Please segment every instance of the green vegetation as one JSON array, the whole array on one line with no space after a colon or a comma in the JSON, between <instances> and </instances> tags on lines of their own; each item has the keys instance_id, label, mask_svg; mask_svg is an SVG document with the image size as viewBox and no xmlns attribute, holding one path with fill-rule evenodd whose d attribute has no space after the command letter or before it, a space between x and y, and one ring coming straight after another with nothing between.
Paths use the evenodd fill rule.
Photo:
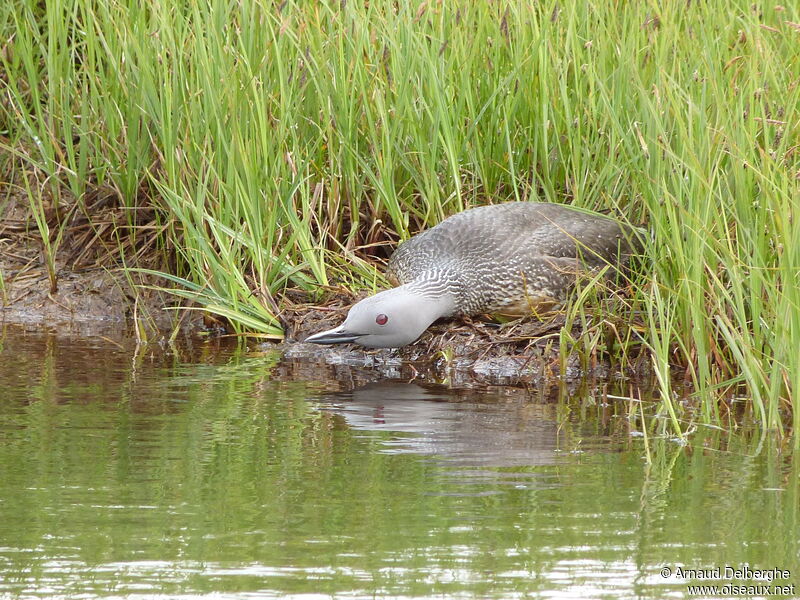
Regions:
<instances>
[{"instance_id":1,"label":"green vegetation","mask_svg":"<svg viewBox=\"0 0 800 600\"><path fill-rule=\"evenodd\" d=\"M797 142L800 101L800 9L791 3L720 0L699 3L509 2L277 2L55 0L46 2L11 0L0 7L3 145L13 153L14 181L23 180L50 263L70 215L91 213L88 201L102 189L129 217L115 224L117 238L129 248L155 248L183 294L251 330L280 335L275 313L287 286L316 295L328 285L375 286L370 259L387 254L382 246L475 203L538 199L614 211L651 230L647 267L627 299L611 298L600 318L607 325L581 340L561 339L583 352L627 356L626 348L640 338L651 353L666 407L678 428L687 408L674 402L671 386L677 373L695 386L699 400L693 418L726 423L734 399L743 396L765 430L800 430L800 411L790 411L800 388L800 149ZM570 312L578 322L592 316L592 305ZM43 207L54 205L60 218L48 221Z\"/></svg>"}]
</instances>

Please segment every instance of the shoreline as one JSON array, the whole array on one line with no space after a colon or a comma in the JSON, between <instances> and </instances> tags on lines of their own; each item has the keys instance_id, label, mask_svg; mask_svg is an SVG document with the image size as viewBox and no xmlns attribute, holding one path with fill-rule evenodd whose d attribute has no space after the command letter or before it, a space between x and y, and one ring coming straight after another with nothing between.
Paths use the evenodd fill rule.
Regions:
<instances>
[{"instance_id":1,"label":"shoreline","mask_svg":"<svg viewBox=\"0 0 800 600\"><path fill-rule=\"evenodd\" d=\"M153 343L176 338L190 338L204 341L245 339L250 347L263 351L276 350L289 359L376 370L377 374L435 381L449 380L457 385L537 385L547 381L591 379L617 381L651 376L648 359L635 361L636 368L616 368L606 359L587 360L578 352L561 354L558 338L566 320L563 313L556 313L543 322L532 318L503 324L475 319L453 319L436 322L414 343L398 349L366 349L354 344L319 346L302 342L307 336L342 320L354 298L342 291L323 305L291 304L280 313L287 335L280 341L262 341L258 335L230 334L215 320L202 311L189 309L163 310L175 300L163 293L143 294L141 288L134 290L122 274L104 270L91 270L78 273L64 273L55 294L49 294L47 276L28 277L22 285L13 283L5 288L9 303L0 307L0 326L9 325L73 336L102 338L115 340L136 339L138 343Z\"/></svg>"}]
</instances>

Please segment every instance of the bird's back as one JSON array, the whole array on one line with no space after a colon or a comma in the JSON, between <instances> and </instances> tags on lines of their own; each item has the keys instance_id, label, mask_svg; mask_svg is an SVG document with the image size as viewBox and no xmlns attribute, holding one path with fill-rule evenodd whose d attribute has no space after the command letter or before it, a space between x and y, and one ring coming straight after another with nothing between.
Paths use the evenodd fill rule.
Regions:
<instances>
[{"instance_id":1,"label":"bird's back","mask_svg":"<svg viewBox=\"0 0 800 600\"><path fill-rule=\"evenodd\" d=\"M441 286L443 281L457 298L460 311L468 313L501 311L515 314L526 311L526 305L553 302L563 298L566 290L575 279L577 270L618 263L626 260L632 249L633 230L608 217L557 204L525 202L513 202L476 208L454 215L400 245L390 259L388 267L389 275L402 284L425 278Z\"/></svg>"}]
</instances>

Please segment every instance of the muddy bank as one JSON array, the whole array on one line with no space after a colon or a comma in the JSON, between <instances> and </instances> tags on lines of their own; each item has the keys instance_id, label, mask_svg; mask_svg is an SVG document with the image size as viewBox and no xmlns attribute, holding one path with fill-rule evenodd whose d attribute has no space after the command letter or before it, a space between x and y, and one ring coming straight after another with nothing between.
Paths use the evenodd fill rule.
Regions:
<instances>
[{"instance_id":1,"label":"muddy bank","mask_svg":"<svg viewBox=\"0 0 800 600\"><path fill-rule=\"evenodd\" d=\"M139 276L133 279L115 265L103 266L95 265L74 269L59 258L56 263L56 285L54 290L47 268L43 263L40 252L33 244L15 243L3 235L0 223L0 280L3 284L0 290L0 322L34 325L85 335L120 333L134 335L137 331L149 338L162 336L177 328L187 332L200 331L203 325L200 315L185 311L163 310L175 304L175 299L162 292L141 287L136 284L152 283Z\"/></svg>"},{"instance_id":2,"label":"muddy bank","mask_svg":"<svg viewBox=\"0 0 800 600\"><path fill-rule=\"evenodd\" d=\"M580 356L578 352L564 353L559 348L560 331L565 325L564 314L555 314L543 321L523 320L503 324L479 319L459 319L437 322L415 343L400 349L367 350L355 345L323 347L302 342L309 334L333 327L343 320L351 304L367 294L354 295L342 290L330 294L324 306L309 305L300 293L289 293L284 299L279 316L287 336L281 343L261 342L256 339L245 341L253 351L279 351L292 362L309 364L312 370L325 365L343 373L370 370L375 376L437 382L462 387L490 385L529 385L551 380L577 380L581 378L616 379L647 376L649 364L645 356L629 362L630 367L622 371L602 356ZM0 323L25 325L66 335L103 336L118 340L158 341L179 335L205 344L214 339L223 344L236 341L224 323L193 310L168 310L176 304L174 296L138 285L160 281L134 280L119 267L94 265L75 268L60 258L56 265L57 285L53 291L49 274L33 237L12 239L0 226L0 273L3 285L0 307ZM581 332L574 326L573 337L577 339Z\"/></svg>"},{"instance_id":3,"label":"muddy bank","mask_svg":"<svg viewBox=\"0 0 800 600\"><path fill-rule=\"evenodd\" d=\"M303 343L308 334L331 327L343 319L352 299L343 293L324 307L292 304L281 315L286 327L287 338L279 343L240 338L229 334L219 321L204 318L196 311L166 310L175 300L165 294L134 289L122 274L99 270L62 274L57 293L49 292L47 275L31 268L26 275L6 287L8 301L0 310L0 324L22 325L31 330L47 330L58 335L109 338L124 346L138 343L144 329L144 340L155 342L179 335L182 344L203 345L211 349L244 342L253 353L280 352L304 379L313 379L313 373L325 368L332 378L352 378L356 372L360 381L367 382L380 378L395 378L443 383L457 387L493 385L537 385L550 380L574 381L586 377L617 380L647 375L647 361L641 361L639 369L618 370L606 360L583 361L576 352L562 358L558 344L559 331L564 324L564 315L556 315L546 322L525 321L503 324L473 320L442 321L434 325L414 344L398 349L364 349L357 345L325 346Z\"/></svg>"},{"instance_id":4,"label":"muddy bank","mask_svg":"<svg viewBox=\"0 0 800 600\"><path fill-rule=\"evenodd\" d=\"M280 317L287 335L281 343L261 342L256 338L243 340L253 352L277 351L294 363L305 363L313 371L325 366L340 372L337 376L351 377L353 371L371 371L374 376L445 383L459 387L491 385L529 385L551 380L576 380L586 377L616 380L647 375L647 359L633 362L634 367L621 371L603 357L582 357L576 352L563 355L559 348L559 336L566 319L557 313L544 321L525 320L502 324L474 319L459 319L437 322L415 343L403 348L367 350L356 345L324 346L302 343L309 334L335 326L342 321L352 303L365 294L353 296L343 291L332 296L323 307L300 302L300 296L287 297ZM138 287L119 270L96 268L77 271L64 266L58 272L58 289L51 293L45 266L31 262L21 271L16 256L6 254L0 261L0 267L5 285L0 324L21 324L34 329L45 329L61 335L96 336L108 337L124 345L129 341L160 341L177 335L196 344L220 345L242 343L242 338L232 335L220 320L205 317L199 311L169 310L176 300L168 294Z\"/></svg>"}]
</instances>

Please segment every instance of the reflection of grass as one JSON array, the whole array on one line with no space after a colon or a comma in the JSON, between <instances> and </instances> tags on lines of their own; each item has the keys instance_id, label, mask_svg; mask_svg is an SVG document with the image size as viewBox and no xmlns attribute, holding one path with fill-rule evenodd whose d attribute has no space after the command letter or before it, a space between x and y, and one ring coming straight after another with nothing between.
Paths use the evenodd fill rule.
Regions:
<instances>
[{"instance_id":1,"label":"reflection of grass","mask_svg":"<svg viewBox=\"0 0 800 600\"><path fill-rule=\"evenodd\" d=\"M580 351L586 364L600 355L625 363L644 339L676 425L683 409L674 404L669 381L681 374L698 389L700 419L719 422L726 408L717 401L747 395L765 429L780 429L800 385L800 296L796 285L800 261L797 124L792 118L800 108L798 6L754 10L748 0L706 2L660 10L651 3L421 3L232 3L102 2L38 3L14 0L0 7L3 136L43 184L70 191L81 214L86 190L108 189L130 216L155 207L147 227L129 216L133 247L149 234L187 295L247 328L279 336L276 306L287 286L311 292L339 282L362 288L373 276L368 259L384 252L375 246L409 234L473 203L538 198L620 210L634 223L648 222L653 242L646 248L650 267L632 286L632 299L614 299L598 313L598 298L584 294L569 319L587 324L583 338L561 340ZM43 239L51 240L46 219L39 219ZM51 264L57 245L45 249Z\"/></svg>"}]
</instances>

